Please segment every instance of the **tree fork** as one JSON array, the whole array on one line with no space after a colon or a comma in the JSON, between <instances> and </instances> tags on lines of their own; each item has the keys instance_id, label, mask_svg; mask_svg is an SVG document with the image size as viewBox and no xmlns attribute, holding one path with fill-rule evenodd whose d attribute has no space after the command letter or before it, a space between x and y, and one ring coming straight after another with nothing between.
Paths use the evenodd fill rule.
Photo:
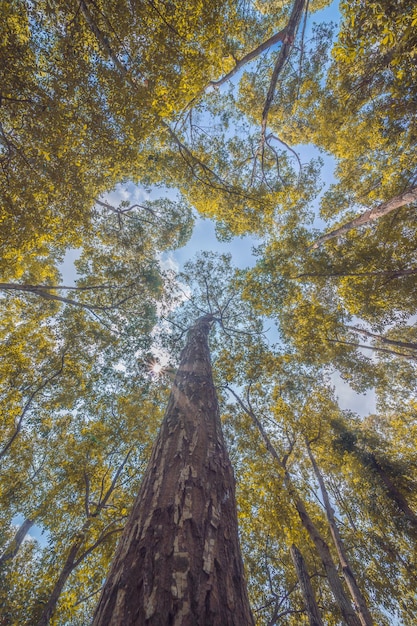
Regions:
<instances>
[{"instance_id":1,"label":"tree fork","mask_svg":"<svg viewBox=\"0 0 417 626\"><path fill-rule=\"evenodd\" d=\"M233 472L222 434L218 403L212 376L208 337L214 319L211 314L198 319L189 332L174 382L163 422L137 498L120 542L94 617L93 626L222 626L254 626L247 594L239 543Z\"/></svg>"}]
</instances>

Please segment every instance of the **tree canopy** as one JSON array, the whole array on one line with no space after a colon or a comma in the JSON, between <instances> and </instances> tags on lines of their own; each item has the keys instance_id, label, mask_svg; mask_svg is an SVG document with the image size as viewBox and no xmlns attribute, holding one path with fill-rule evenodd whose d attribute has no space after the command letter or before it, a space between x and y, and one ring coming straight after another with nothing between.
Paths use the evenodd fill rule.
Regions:
<instances>
[{"instance_id":1,"label":"tree canopy","mask_svg":"<svg viewBox=\"0 0 417 626\"><path fill-rule=\"evenodd\" d=\"M46 624L81 626L90 623L118 541L141 483L162 418L187 330L203 315L215 320L209 339L223 430L235 473L240 536L251 607L257 626L415 624L417 619L416 576L417 503L416 464L417 284L416 280L417 134L417 8L412 0L368 2L211 0L176 2L124 0L2 0L0 34L0 335L2 343L0 366L0 623L8 626ZM220 240L252 234L258 241L251 267L236 269L230 256L205 252L176 272L168 268L163 255L188 244L196 215L213 219ZM341 405L339 381L365 398L360 415ZM61 277L70 257L76 258L69 282ZM375 406L369 410L366 398L375 395Z\"/></svg>"}]
</instances>

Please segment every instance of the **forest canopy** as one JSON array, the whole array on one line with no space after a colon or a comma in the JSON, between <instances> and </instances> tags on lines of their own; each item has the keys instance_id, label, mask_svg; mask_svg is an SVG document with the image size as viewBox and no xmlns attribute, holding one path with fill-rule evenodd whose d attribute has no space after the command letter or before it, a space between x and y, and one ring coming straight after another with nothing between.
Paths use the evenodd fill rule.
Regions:
<instances>
[{"instance_id":1,"label":"forest canopy","mask_svg":"<svg viewBox=\"0 0 417 626\"><path fill-rule=\"evenodd\" d=\"M89 624L156 440L187 332L202 315L213 321L209 341L222 427L235 475L240 539L251 607L256 625L412 626L417 622L416 573L417 503L416 453L417 259L417 7L413 1L245 0L146 0L0 0L0 251L0 407L0 625L81 626ZM175 272L162 262L166 254L188 244L196 217L211 218L223 243L247 234L257 239L253 262L237 270L230 256L204 252ZM361 414L340 406L335 380L364 396ZM71 283L62 281L63 260L76 256Z\"/></svg>"}]
</instances>

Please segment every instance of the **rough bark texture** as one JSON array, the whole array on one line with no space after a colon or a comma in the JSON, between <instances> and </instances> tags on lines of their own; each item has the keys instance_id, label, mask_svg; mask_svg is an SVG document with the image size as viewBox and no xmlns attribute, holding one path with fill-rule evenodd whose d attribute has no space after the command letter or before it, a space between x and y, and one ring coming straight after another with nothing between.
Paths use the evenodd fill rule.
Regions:
<instances>
[{"instance_id":1,"label":"rough bark texture","mask_svg":"<svg viewBox=\"0 0 417 626\"><path fill-rule=\"evenodd\" d=\"M334 513L323 477L307 440L306 445L309 457L319 484L323 499L327 519L329 524L330 530L345 580L356 608L362 626L373 626L374 622L367 606L366 600L360 590L350 564L344 544L337 525Z\"/></svg>"},{"instance_id":2,"label":"rough bark texture","mask_svg":"<svg viewBox=\"0 0 417 626\"><path fill-rule=\"evenodd\" d=\"M247 596L239 545L233 473L222 435L217 398L213 383L207 337L212 321L212 316L203 316L190 330L173 385L166 412L142 485L124 532L94 617L93 626L245 626L254 624Z\"/></svg>"},{"instance_id":3,"label":"rough bark texture","mask_svg":"<svg viewBox=\"0 0 417 626\"><path fill-rule=\"evenodd\" d=\"M300 551L295 544L292 544L290 551L296 572L308 617L310 626L323 626L323 624L310 579L304 559Z\"/></svg>"}]
</instances>

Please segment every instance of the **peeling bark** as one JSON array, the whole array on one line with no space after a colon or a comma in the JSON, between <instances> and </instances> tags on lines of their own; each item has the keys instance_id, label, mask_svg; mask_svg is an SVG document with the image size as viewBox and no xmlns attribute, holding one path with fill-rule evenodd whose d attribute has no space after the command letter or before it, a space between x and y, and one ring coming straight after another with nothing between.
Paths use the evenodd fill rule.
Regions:
<instances>
[{"instance_id":1,"label":"peeling bark","mask_svg":"<svg viewBox=\"0 0 417 626\"><path fill-rule=\"evenodd\" d=\"M217 398L213 382L208 344L208 335L213 319L210 314L199 319L189 332L186 344L174 382L163 422L140 490L121 540L93 620L94 626L253 626L254 622L249 606L239 545L233 472L222 435Z\"/></svg>"}]
</instances>

